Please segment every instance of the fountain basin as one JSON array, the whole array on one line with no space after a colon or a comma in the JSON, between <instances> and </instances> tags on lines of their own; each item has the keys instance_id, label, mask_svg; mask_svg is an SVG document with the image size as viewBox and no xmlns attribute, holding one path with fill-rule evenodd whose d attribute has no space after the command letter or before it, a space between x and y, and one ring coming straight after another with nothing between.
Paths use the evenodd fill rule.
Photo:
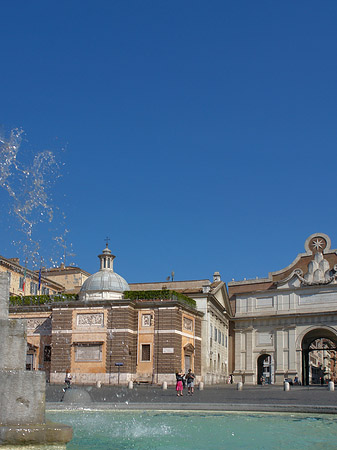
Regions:
<instances>
[{"instance_id":1,"label":"fountain basin","mask_svg":"<svg viewBox=\"0 0 337 450\"><path fill-rule=\"evenodd\" d=\"M52 422L48 422L44 424L32 425L23 426L25 425L20 425L6 426L0 425L0 445L5 449L9 444L13 450L13 446L34 445L34 448L40 448L46 449L46 445L51 444L49 445L55 444L50 448L61 449L66 448L65 444L72 439L72 427L67 425Z\"/></svg>"}]
</instances>

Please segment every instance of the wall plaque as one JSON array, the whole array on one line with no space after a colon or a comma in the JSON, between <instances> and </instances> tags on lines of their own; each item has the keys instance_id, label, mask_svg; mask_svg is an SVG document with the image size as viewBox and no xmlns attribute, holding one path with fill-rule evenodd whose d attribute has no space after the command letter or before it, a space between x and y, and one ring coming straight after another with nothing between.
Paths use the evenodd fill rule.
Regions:
<instances>
[{"instance_id":1,"label":"wall plaque","mask_svg":"<svg viewBox=\"0 0 337 450\"><path fill-rule=\"evenodd\" d=\"M174 353L174 348L163 348L163 353Z\"/></svg>"},{"instance_id":2,"label":"wall plaque","mask_svg":"<svg viewBox=\"0 0 337 450\"><path fill-rule=\"evenodd\" d=\"M102 359L102 345L76 345L75 350L75 360L78 361L101 361Z\"/></svg>"},{"instance_id":3,"label":"wall plaque","mask_svg":"<svg viewBox=\"0 0 337 450\"><path fill-rule=\"evenodd\" d=\"M261 345L272 345L273 341L273 334L272 334L268 332L259 332L257 336L258 336L258 344Z\"/></svg>"}]
</instances>

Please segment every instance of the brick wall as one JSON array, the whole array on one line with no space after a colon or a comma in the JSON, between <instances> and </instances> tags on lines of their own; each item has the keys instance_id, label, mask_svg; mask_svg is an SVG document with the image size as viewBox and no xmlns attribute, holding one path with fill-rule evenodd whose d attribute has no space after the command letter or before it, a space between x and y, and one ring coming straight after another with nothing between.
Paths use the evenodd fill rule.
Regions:
<instances>
[{"instance_id":1,"label":"brick wall","mask_svg":"<svg viewBox=\"0 0 337 450\"><path fill-rule=\"evenodd\" d=\"M53 332L52 335L51 372L66 372L66 370L70 370L71 364L71 351L72 337L71 333L72 327L72 309L54 309L52 316L52 328Z\"/></svg>"},{"instance_id":2,"label":"brick wall","mask_svg":"<svg viewBox=\"0 0 337 450\"><path fill-rule=\"evenodd\" d=\"M136 369L137 353L137 334L130 331L137 331L137 314L131 306L130 308L112 309L108 311L108 329L112 330L112 334L108 332L107 341L107 347L106 364L107 372L112 373L118 372L118 368L114 363L123 363L123 365L120 369L120 373L135 373Z\"/></svg>"}]
</instances>

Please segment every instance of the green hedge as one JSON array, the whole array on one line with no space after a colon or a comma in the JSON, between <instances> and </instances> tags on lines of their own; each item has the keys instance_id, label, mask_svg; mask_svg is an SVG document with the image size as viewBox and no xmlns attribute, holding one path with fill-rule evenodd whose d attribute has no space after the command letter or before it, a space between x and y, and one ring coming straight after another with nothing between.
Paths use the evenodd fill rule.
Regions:
<instances>
[{"instance_id":1,"label":"green hedge","mask_svg":"<svg viewBox=\"0 0 337 450\"><path fill-rule=\"evenodd\" d=\"M171 290L151 290L147 291L124 291L124 298L132 300L175 300L181 303L185 304L194 308L196 308L196 303L193 299L175 291Z\"/></svg>"},{"instance_id":2,"label":"green hedge","mask_svg":"<svg viewBox=\"0 0 337 450\"><path fill-rule=\"evenodd\" d=\"M48 304L61 302L74 301L78 301L78 294L56 294L54 295L42 295L20 296L10 296L9 301L9 305L12 306L39 305Z\"/></svg>"}]
</instances>

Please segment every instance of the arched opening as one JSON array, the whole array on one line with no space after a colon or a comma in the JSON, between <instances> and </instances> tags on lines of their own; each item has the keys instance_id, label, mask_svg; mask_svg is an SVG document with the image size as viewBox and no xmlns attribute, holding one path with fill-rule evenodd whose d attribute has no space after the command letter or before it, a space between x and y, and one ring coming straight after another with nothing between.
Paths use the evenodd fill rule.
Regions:
<instances>
[{"instance_id":1,"label":"arched opening","mask_svg":"<svg viewBox=\"0 0 337 450\"><path fill-rule=\"evenodd\" d=\"M310 331L302 338L302 381L303 385L318 384L326 384L329 380L337 381L337 367L336 363L337 347L337 336L333 331L326 329L319 328Z\"/></svg>"},{"instance_id":2,"label":"arched opening","mask_svg":"<svg viewBox=\"0 0 337 450\"><path fill-rule=\"evenodd\" d=\"M271 384L272 380L271 379L271 355L267 354L263 354L258 357L257 364L258 384Z\"/></svg>"}]
</instances>

